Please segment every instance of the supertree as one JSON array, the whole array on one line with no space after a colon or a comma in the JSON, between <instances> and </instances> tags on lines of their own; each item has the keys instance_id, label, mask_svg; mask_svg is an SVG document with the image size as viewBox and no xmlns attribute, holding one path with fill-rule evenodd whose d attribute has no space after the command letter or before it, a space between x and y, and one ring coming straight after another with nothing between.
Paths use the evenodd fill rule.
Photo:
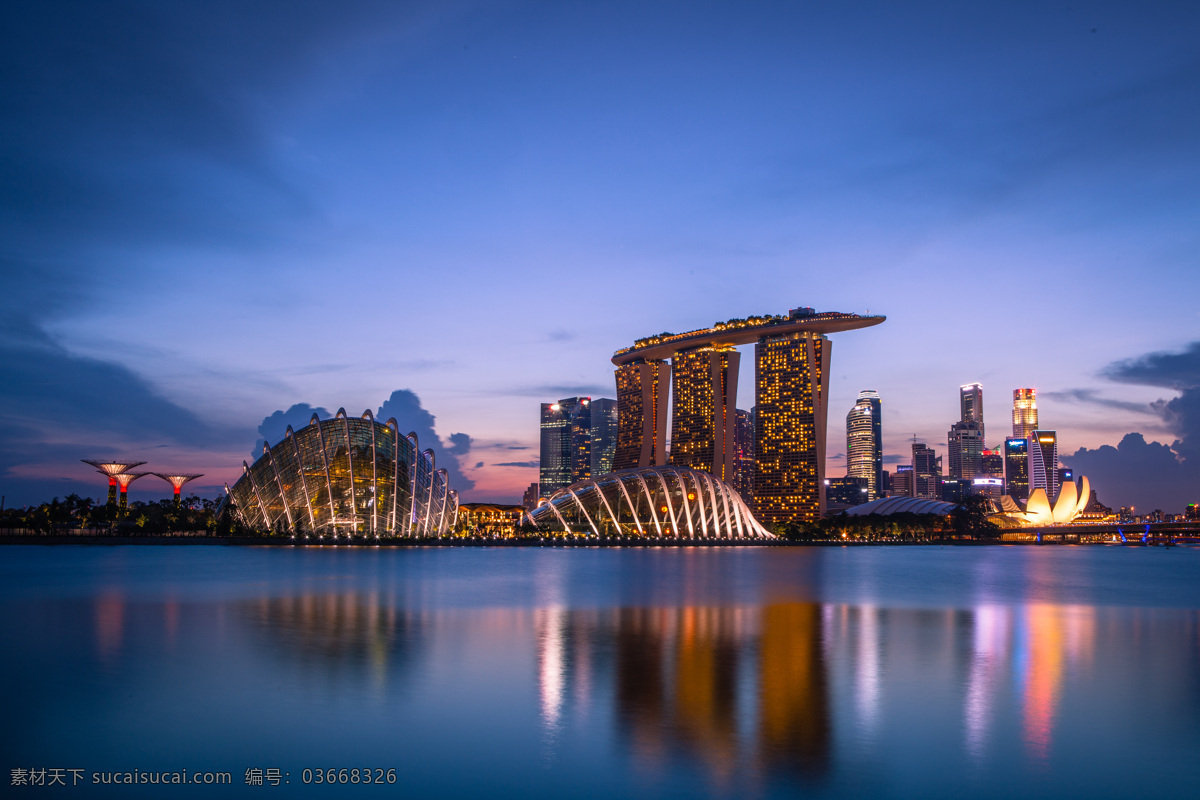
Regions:
<instances>
[{"instance_id":1,"label":"supertree","mask_svg":"<svg viewBox=\"0 0 1200 800\"><path fill-rule=\"evenodd\" d=\"M181 489L183 485L190 481L203 476L203 474L180 473L176 474L151 473L169 482L173 486L174 492L174 503L177 508L181 503Z\"/></svg>"},{"instance_id":2,"label":"supertree","mask_svg":"<svg viewBox=\"0 0 1200 800\"><path fill-rule=\"evenodd\" d=\"M94 466L102 474L106 475L109 481L108 506L112 509L117 508L118 481L116 476L145 463L144 461L130 462L117 462L85 459L81 462ZM125 487L128 484L122 484L121 492L123 508Z\"/></svg>"}]
</instances>

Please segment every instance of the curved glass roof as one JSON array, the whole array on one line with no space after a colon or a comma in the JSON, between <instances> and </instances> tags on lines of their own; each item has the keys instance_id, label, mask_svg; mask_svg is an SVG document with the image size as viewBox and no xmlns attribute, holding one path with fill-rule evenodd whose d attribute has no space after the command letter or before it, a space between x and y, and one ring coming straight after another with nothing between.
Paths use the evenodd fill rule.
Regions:
<instances>
[{"instance_id":1,"label":"curved glass roof","mask_svg":"<svg viewBox=\"0 0 1200 800\"><path fill-rule=\"evenodd\" d=\"M552 533L582 534L592 536L635 536L701 539L773 538L772 534L760 525L735 489L706 472L686 468L665 466L622 470L595 479L578 482L552 495L527 516L538 529Z\"/></svg>"},{"instance_id":2,"label":"curved glass roof","mask_svg":"<svg viewBox=\"0 0 1200 800\"><path fill-rule=\"evenodd\" d=\"M389 536L437 536L451 529L457 517L458 495L448 487L446 470L436 468L432 450L420 451L416 433L401 434L394 419L379 424L369 410L355 420L340 409L333 418L322 421L314 415L309 425L296 432L289 426L283 440L272 447L263 446L263 454L252 466L243 462L244 475L227 491L243 521L252 528L279 532Z\"/></svg>"},{"instance_id":3,"label":"curved glass roof","mask_svg":"<svg viewBox=\"0 0 1200 800\"><path fill-rule=\"evenodd\" d=\"M879 499L847 509L845 513L852 516L864 516L873 514L884 515L903 513L948 515L956 508L956 504L932 499L902 496Z\"/></svg>"}]
</instances>

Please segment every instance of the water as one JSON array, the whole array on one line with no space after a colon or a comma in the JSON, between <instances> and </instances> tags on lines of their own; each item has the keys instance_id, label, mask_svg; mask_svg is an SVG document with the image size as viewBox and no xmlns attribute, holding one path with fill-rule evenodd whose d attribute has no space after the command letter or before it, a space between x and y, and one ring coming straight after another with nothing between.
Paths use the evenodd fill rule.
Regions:
<instances>
[{"instance_id":1,"label":"water","mask_svg":"<svg viewBox=\"0 0 1200 800\"><path fill-rule=\"evenodd\" d=\"M101 797L233 794L326 796L401 791L407 797L1059 797L1196 796L1200 789L1200 628L1200 549L1047 547L703 549L284 549L204 547L14 547L0 548L0 617L3 730L0 744L5 792ZM92 785L93 772L230 772L231 788ZM305 769L368 769L394 787L305 785ZM68 787L12 788L12 769L60 769ZM280 787L245 785L250 769L279 769Z\"/></svg>"}]
</instances>

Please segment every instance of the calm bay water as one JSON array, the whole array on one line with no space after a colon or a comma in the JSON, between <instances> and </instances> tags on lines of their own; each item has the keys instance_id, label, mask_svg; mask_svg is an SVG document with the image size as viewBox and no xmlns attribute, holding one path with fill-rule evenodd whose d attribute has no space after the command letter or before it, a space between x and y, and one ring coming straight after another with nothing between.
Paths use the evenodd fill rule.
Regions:
<instances>
[{"instance_id":1,"label":"calm bay water","mask_svg":"<svg viewBox=\"0 0 1200 800\"><path fill-rule=\"evenodd\" d=\"M1200 780L1200 550L1187 548L991 547L652 549L414 549L13 546L0 548L4 788L14 795L163 796L162 786L93 786L91 773L107 771L225 771L233 787L178 786L172 794L453 797L828 797L1197 796ZM304 769L395 769L395 785L304 786ZM46 789L11 787L11 769L83 769L80 785ZM288 785L246 786L246 770L278 768Z\"/></svg>"}]
</instances>

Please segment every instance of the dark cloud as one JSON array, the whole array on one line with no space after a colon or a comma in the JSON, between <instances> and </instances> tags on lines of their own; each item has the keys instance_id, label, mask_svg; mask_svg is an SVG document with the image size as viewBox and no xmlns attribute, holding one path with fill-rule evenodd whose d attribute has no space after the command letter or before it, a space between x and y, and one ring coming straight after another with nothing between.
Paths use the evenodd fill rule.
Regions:
<instances>
[{"instance_id":1,"label":"dark cloud","mask_svg":"<svg viewBox=\"0 0 1200 800\"><path fill-rule=\"evenodd\" d=\"M506 462L493 464L494 467L507 467L530 468L534 468L539 466L539 461L525 461L523 462Z\"/></svg>"},{"instance_id":2,"label":"dark cloud","mask_svg":"<svg viewBox=\"0 0 1200 800\"><path fill-rule=\"evenodd\" d=\"M468 454L472 438L463 433L452 434L449 438L450 445L445 445L435 431L435 417L423 408L417 395L409 390L397 390L377 409L376 418L383 423L394 416L402 433L415 432L420 448L433 450L436 466L447 470L450 487L462 492L473 489L476 483L463 473L460 459Z\"/></svg>"},{"instance_id":3,"label":"dark cloud","mask_svg":"<svg viewBox=\"0 0 1200 800\"><path fill-rule=\"evenodd\" d=\"M911 456L907 455L885 454L882 459L884 464L907 464L911 462Z\"/></svg>"},{"instance_id":4,"label":"dark cloud","mask_svg":"<svg viewBox=\"0 0 1200 800\"><path fill-rule=\"evenodd\" d=\"M273 446L283 439L289 426L295 431L308 425L315 413L320 420L328 418L333 415L325 408L319 407L315 408L305 403L292 405L287 411L277 411L264 419L258 428L259 437L251 453L251 463L262 455L264 443Z\"/></svg>"},{"instance_id":5,"label":"dark cloud","mask_svg":"<svg viewBox=\"0 0 1200 800\"><path fill-rule=\"evenodd\" d=\"M1089 404L1126 411L1131 411L1136 413L1155 414L1156 410L1151 404L1117 400L1102 397L1093 389L1072 389L1071 390L1043 392L1042 396L1046 399L1052 399L1063 402L1072 402Z\"/></svg>"},{"instance_id":6,"label":"dark cloud","mask_svg":"<svg viewBox=\"0 0 1200 800\"><path fill-rule=\"evenodd\" d=\"M168 447L208 450L241 445L252 435L250 429L212 423L157 393L145 379L120 364L71 354L25 317L8 315L0 324L0 373L3 377L3 390L0 394L0 425L5 433L0 439L0 488L10 504L36 503L72 492L87 496L95 494L97 488L86 480L87 470L78 463L79 458L139 457L146 460L146 451Z\"/></svg>"},{"instance_id":7,"label":"dark cloud","mask_svg":"<svg viewBox=\"0 0 1200 800\"><path fill-rule=\"evenodd\" d=\"M474 468L477 469L481 468L484 466L484 462L480 461L475 464Z\"/></svg>"},{"instance_id":8,"label":"dark cloud","mask_svg":"<svg viewBox=\"0 0 1200 800\"><path fill-rule=\"evenodd\" d=\"M1174 399L1161 399L1147 406L1150 411L1159 415L1177 439L1170 445L1146 441L1142 433L1130 433L1115 447L1104 445L1095 449L1082 448L1061 460L1087 477L1107 504L1132 505L1141 510L1159 509L1178 514L1187 502L1200 502L1200 342L1192 342L1182 353L1157 352L1111 364L1103 374L1118 382L1172 389L1180 393Z\"/></svg>"}]
</instances>

